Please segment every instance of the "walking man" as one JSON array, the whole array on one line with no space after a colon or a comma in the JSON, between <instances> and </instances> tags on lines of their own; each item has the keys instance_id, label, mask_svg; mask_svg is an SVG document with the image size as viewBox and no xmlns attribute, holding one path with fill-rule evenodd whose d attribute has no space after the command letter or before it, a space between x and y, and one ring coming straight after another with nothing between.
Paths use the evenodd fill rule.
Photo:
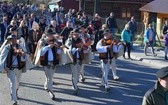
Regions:
<instances>
[{"instance_id":1,"label":"walking man","mask_svg":"<svg viewBox=\"0 0 168 105\"><path fill-rule=\"evenodd\" d=\"M136 22L134 18L134 16L132 16L130 21L128 22L129 28L131 32L132 36L131 37L131 47L132 51L134 48L133 47L133 43L135 39L135 35L137 31L137 26Z\"/></svg>"},{"instance_id":2,"label":"walking man","mask_svg":"<svg viewBox=\"0 0 168 105\"><path fill-rule=\"evenodd\" d=\"M108 82L108 75L110 67L112 68L113 78L116 80L120 78L116 75L116 67L115 56L116 56L114 52L113 51L113 44L114 44L112 39L111 36L111 32L108 30L106 30L103 32L104 38L101 39L97 44L96 48L99 54L100 62L101 62L102 72L103 72L102 75L101 85L105 87L105 91L109 91L110 89Z\"/></svg>"},{"instance_id":3,"label":"walking man","mask_svg":"<svg viewBox=\"0 0 168 105\"><path fill-rule=\"evenodd\" d=\"M22 69L24 69L26 60L25 57L26 59L25 53L25 49L21 46L18 44L17 43L17 36L15 35L9 35L7 39L9 40L9 44L5 45L5 46L2 51L0 57L0 63L1 61L0 67L0 71L4 71L4 69L7 74L8 80L9 78L10 86L11 96L13 105L17 105L17 95L19 87L20 79L21 79Z\"/></svg>"},{"instance_id":4,"label":"walking man","mask_svg":"<svg viewBox=\"0 0 168 105\"><path fill-rule=\"evenodd\" d=\"M70 65L72 72L72 81L74 93L75 95L77 94L79 89L77 85L79 81L80 72L83 66L84 55L83 48L84 43L83 42L82 36L80 36L79 31L78 27L77 29L76 27L72 32L72 34L68 40L67 41L66 46L69 46L70 49L69 49L71 53L72 63Z\"/></svg>"},{"instance_id":5,"label":"walking man","mask_svg":"<svg viewBox=\"0 0 168 105\"><path fill-rule=\"evenodd\" d=\"M59 63L59 56L61 53L61 51L55 43L55 40L53 36L54 32L53 34L52 30L48 29L46 33L44 33L48 36L45 39L46 44L42 47L41 52L40 56L41 54L40 62L43 67L45 74L46 81L44 85L45 90L47 90L48 91L50 96L52 100L55 100L55 97L54 92L52 87L53 83L53 76L54 74L56 69L56 65L60 64Z\"/></svg>"},{"instance_id":6,"label":"walking man","mask_svg":"<svg viewBox=\"0 0 168 105\"><path fill-rule=\"evenodd\" d=\"M115 13L111 12L109 17L107 19L106 24L108 28L109 28L112 33L112 34L114 38L116 30L117 28L117 24L115 16L114 18L114 14Z\"/></svg>"}]
</instances>

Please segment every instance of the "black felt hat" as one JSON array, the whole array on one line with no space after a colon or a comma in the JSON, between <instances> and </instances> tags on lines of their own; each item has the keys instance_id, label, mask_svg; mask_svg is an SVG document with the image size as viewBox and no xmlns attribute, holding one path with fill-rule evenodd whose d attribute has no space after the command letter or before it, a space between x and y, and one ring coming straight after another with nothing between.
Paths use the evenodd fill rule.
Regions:
<instances>
[{"instance_id":1,"label":"black felt hat","mask_svg":"<svg viewBox=\"0 0 168 105\"><path fill-rule=\"evenodd\" d=\"M73 33L79 33L80 32L79 28L74 28L72 32Z\"/></svg>"},{"instance_id":2,"label":"black felt hat","mask_svg":"<svg viewBox=\"0 0 168 105\"><path fill-rule=\"evenodd\" d=\"M53 32L54 31L50 28L49 28L45 31L45 35L52 35L57 33Z\"/></svg>"},{"instance_id":3,"label":"black felt hat","mask_svg":"<svg viewBox=\"0 0 168 105\"><path fill-rule=\"evenodd\" d=\"M168 66L166 67L164 67L159 70L158 70L156 74L157 78L161 78L162 79L166 77L168 77Z\"/></svg>"},{"instance_id":4,"label":"black felt hat","mask_svg":"<svg viewBox=\"0 0 168 105\"><path fill-rule=\"evenodd\" d=\"M103 35L105 35L109 33L110 33L112 32L108 29L107 29L103 31Z\"/></svg>"},{"instance_id":5,"label":"black felt hat","mask_svg":"<svg viewBox=\"0 0 168 105\"><path fill-rule=\"evenodd\" d=\"M17 39L17 36L15 35L11 35L7 37L7 40L13 39Z\"/></svg>"}]
</instances>

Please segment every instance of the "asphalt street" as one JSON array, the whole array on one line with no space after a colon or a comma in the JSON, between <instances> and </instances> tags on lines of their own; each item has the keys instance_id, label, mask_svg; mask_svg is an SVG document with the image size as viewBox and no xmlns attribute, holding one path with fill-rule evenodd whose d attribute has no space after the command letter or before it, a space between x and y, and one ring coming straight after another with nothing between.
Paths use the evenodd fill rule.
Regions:
<instances>
[{"instance_id":1,"label":"asphalt street","mask_svg":"<svg viewBox=\"0 0 168 105\"><path fill-rule=\"evenodd\" d=\"M116 81L113 80L111 70L109 73L109 81L111 89L109 93L105 92L103 87L100 87L101 74L100 63L98 57L95 57L92 63L85 65L85 70L86 80L83 84L80 80L79 87L79 91L78 95L73 95L72 85L71 80L71 71L68 65L62 66L58 66L56 71L54 75L54 83L53 87L55 95L57 99L54 101L50 99L48 92L45 91L43 86L45 81L44 71L40 67L27 72L22 75L21 84L20 88L18 93L19 99L18 98L19 105L141 105L142 99L145 92L155 84L156 78L155 74L158 69L158 67L153 66L137 60L125 60L121 58L117 60L117 72L120 77L120 80ZM9 84L6 74L1 73L0 76L0 105L11 105L10 99Z\"/></svg>"}]
</instances>

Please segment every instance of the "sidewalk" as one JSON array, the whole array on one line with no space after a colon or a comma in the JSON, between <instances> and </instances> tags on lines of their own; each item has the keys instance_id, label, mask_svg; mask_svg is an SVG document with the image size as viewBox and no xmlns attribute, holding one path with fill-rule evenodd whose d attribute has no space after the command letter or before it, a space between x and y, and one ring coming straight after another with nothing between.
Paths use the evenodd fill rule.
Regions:
<instances>
[{"instance_id":1,"label":"sidewalk","mask_svg":"<svg viewBox=\"0 0 168 105\"><path fill-rule=\"evenodd\" d=\"M144 51L142 46L138 45L134 45L134 50L131 51L131 55L132 59L134 59L139 60L143 62L148 63L161 68L162 67L168 66L168 60L165 60L164 57L164 49L159 48L155 48L155 52L157 55L155 58L151 53L151 52L149 52L149 56L145 56ZM150 48L148 48L149 50L150 51Z\"/></svg>"}]
</instances>

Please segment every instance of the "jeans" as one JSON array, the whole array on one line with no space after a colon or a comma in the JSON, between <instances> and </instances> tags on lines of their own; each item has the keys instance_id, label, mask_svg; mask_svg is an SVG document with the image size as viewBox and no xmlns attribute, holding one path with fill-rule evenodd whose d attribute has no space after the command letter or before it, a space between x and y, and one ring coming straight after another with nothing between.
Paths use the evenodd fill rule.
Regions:
<instances>
[{"instance_id":1,"label":"jeans","mask_svg":"<svg viewBox=\"0 0 168 105\"><path fill-rule=\"evenodd\" d=\"M153 55L155 54L154 51L154 43L152 42L145 42L144 52L146 56L147 54L147 48L150 47L151 47L151 51Z\"/></svg>"},{"instance_id":2,"label":"jeans","mask_svg":"<svg viewBox=\"0 0 168 105\"><path fill-rule=\"evenodd\" d=\"M133 43L135 39L135 33L132 33L131 40L131 47L133 50Z\"/></svg>"},{"instance_id":3,"label":"jeans","mask_svg":"<svg viewBox=\"0 0 168 105\"><path fill-rule=\"evenodd\" d=\"M110 30L112 33L112 37L116 36L115 35L116 29L114 28L110 28Z\"/></svg>"},{"instance_id":4,"label":"jeans","mask_svg":"<svg viewBox=\"0 0 168 105\"><path fill-rule=\"evenodd\" d=\"M168 50L168 46L165 46L164 52L165 54L165 56L167 56Z\"/></svg>"},{"instance_id":5,"label":"jeans","mask_svg":"<svg viewBox=\"0 0 168 105\"><path fill-rule=\"evenodd\" d=\"M130 58L131 47L131 43L126 43L124 46L124 54L123 55L125 59L125 54L127 48L128 51L128 58Z\"/></svg>"}]
</instances>

